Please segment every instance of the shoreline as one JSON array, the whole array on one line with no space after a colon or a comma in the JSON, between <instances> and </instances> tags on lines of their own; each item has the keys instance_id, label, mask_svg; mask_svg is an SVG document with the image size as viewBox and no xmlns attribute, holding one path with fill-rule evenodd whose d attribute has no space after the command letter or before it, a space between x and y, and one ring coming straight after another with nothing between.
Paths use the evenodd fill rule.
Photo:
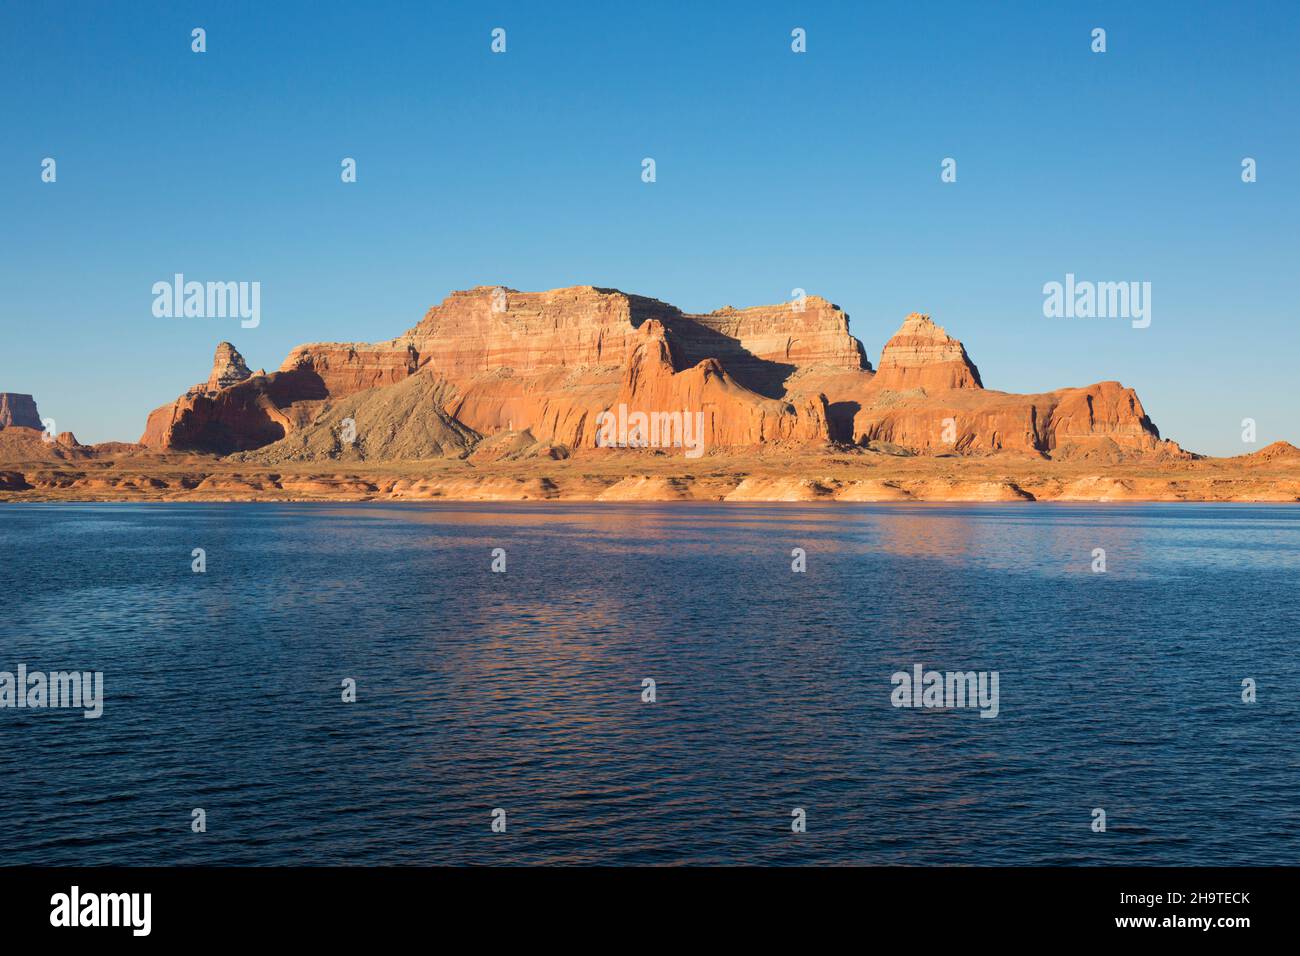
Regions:
<instances>
[{"instance_id":1,"label":"shoreline","mask_svg":"<svg viewBox=\"0 0 1300 956\"><path fill-rule=\"evenodd\" d=\"M895 507L970 505L1004 505L1015 507L1041 505L1067 507L1149 505L1153 504L1188 505L1287 506L1299 503L1293 500L1248 499L1161 499L1132 498L1126 499L1066 500L1054 499L1006 501L962 499L862 500L849 501L831 498L804 500L762 500L728 501L724 499L647 499L616 501L580 498L479 498L309 498L287 497L211 498L178 497L134 498L127 497L75 498L38 497L0 497L0 508L36 504L158 504L343 504L347 505L370 504L382 505L397 504L424 505L428 504L535 505L559 504L626 505L682 505L719 504L742 507L749 505L817 505L831 507L845 505L863 505Z\"/></svg>"},{"instance_id":2,"label":"shoreline","mask_svg":"<svg viewBox=\"0 0 1300 956\"><path fill-rule=\"evenodd\" d=\"M346 459L269 463L191 454L122 453L82 458L9 461L0 465L0 503L28 501L188 501L351 502L374 501L578 501L596 503L636 501L942 503L1061 501L1095 503L1183 501L1187 502L1300 503L1300 451L1287 446L1275 455L1164 460L1056 460L1013 455L975 457L898 455L863 450L783 448L714 455L691 461L652 453L617 451L554 458L541 456L385 461Z\"/></svg>"},{"instance_id":3,"label":"shoreline","mask_svg":"<svg viewBox=\"0 0 1300 956\"><path fill-rule=\"evenodd\" d=\"M383 477L354 474L289 477L277 475L204 476L171 482L160 478L141 479L131 476L74 476L64 473L48 481L0 491L0 503L45 502L404 502L581 502L595 504L641 502L948 504L992 503L1023 504L1051 502L1101 504L1163 502L1289 504L1300 503L1300 477L1280 479L1114 477L1094 474L1071 478L950 477L838 478L798 476L660 476L656 475L545 477L511 476Z\"/></svg>"}]
</instances>

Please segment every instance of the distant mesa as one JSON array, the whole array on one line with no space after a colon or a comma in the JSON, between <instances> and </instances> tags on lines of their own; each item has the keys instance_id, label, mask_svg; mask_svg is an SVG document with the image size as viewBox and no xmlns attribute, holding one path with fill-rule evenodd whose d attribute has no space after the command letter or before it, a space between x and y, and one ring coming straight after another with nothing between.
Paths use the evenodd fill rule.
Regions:
<instances>
[{"instance_id":1,"label":"distant mesa","mask_svg":"<svg viewBox=\"0 0 1300 956\"><path fill-rule=\"evenodd\" d=\"M404 334L380 343L312 343L295 348L276 372L253 374L231 342L219 344L208 379L150 414L140 443L153 449L245 456L255 461L338 460L400 461L434 457L471 457L476 446L504 432L527 436L525 448L492 445L491 455L542 453L548 457L607 453L597 447L598 415L621 404L650 411L701 411L709 451L807 444L883 447L910 454L976 456L1012 453L1043 458L1119 461L1194 457L1160 436L1134 391L1114 381L1027 395L988 390L963 344L921 312L908 315L882 351L875 370L840 307L817 295L792 303L691 314L656 299L588 285L537 292L482 286L452 293ZM357 442L338 441L340 421L354 419Z\"/></svg>"},{"instance_id":2,"label":"distant mesa","mask_svg":"<svg viewBox=\"0 0 1300 956\"><path fill-rule=\"evenodd\" d=\"M27 394L0 392L0 428L19 427L45 430L42 422L33 396Z\"/></svg>"},{"instance_id":3,"label":"distant mesa","mask_svg":"<svg viewBox=\"0 0 1300 956\"><path fill-rule=\"evenodd\" d=\"M65 431L52 436L47 435L33 396L19 393L0 392L0 461L28 460L33 461L61 461L91 458L97 453L95 448L81 445L72 431ZM115 444L98 447L105 449L129 448L134 446Z\"/></svg>"}]
</instances>

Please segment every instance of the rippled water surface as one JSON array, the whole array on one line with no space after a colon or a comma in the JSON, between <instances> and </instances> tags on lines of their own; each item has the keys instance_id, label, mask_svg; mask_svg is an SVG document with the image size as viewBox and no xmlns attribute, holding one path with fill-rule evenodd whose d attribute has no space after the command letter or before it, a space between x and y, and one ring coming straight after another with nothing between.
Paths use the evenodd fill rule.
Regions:
<instances>
[{"instance_id":1,"label":"rippled water surface","mask_svg":"<svg viewBox=\"0 0 1300 956\"><path fill-rule=\"evenodd\" d=\"M404 505L151 504L25 505L0 508L0 670L103 670L106 702L100 720L69 711L0 709L0 863L105 864L567 863L1294 864L1300 857L1300 509L1262 506L597 505L543 503ZM1000 715L891 707L891 674L914 666L1000 672ZM491 549L506 548L507 573L491 573ZM206 548L207 573L191 572L191 549ZM807 833L790 832L794 807L807 809ZM790 572L794 547L807 550L807 573ZM207 810L207 833L190 832L194 807ZM1258 681L1258 703L1241 702L1245 677ZM508 831L492 833L490 812L505 808ZM358 702L341 702L343 679L356 679ZM1091 832L1094 807L1106 809L1107 833ZM1093 548L1106 549L1107 573L1092 573ZM657 681L657 703L640 701L645 677Z\"/></svg>"}]
</instances>

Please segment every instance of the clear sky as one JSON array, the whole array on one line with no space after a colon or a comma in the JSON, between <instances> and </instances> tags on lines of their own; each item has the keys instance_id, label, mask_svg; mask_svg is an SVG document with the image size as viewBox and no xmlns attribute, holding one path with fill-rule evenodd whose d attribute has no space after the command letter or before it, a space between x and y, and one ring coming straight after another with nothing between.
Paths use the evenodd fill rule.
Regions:
<instances>
[{"instance_id":1,"label":"clear sky","mask_svg":"<svg viewBox=\"0 0 1300 956\"><path fill-rule=\"evenodd\" d=\"M690 311L778 302L800 287L843 305L872 362L908 311L925 311L965 343L988 388L1033 392L1115 378L1136 389L1161 432L1195 451L1235 455L1280 438L1300 442L1300 194L1300 7L1297 3L463 3L44 2L0 7L0 391L34 393L42 413L83 441L138 439L148 412L206 377L217 341L232 340L253 368L275 369L299 342L384 340L406 329L452 289L497 283L529 291L585 283L652 295ZM236 319L154 318L152 284L179 272L191 279L261 282L261 326L243 330ZM1119 319L1045 319L1042 286L1072 273L1089 280L1152 283L1150 328ZM1241 444L1241 419L1258 420L1259 445ZM340 182L341 158L357 159L357 183ZM192 28L207 29L207 53L191 53ZM492 28L506 29L507 53L490 52ZM1242 158L1256 159L1258 182L1242 183ZM957 160L957 182L940 182L943 158ZM793 28L807 30L807 53L791 52ZM57 159L57 182L41 182L43 158ZM655 158L657 182L641 182L642 158ZM1091 52L1093 27L1106 29L1106 53Z\"/></svg>"}]
</instances>

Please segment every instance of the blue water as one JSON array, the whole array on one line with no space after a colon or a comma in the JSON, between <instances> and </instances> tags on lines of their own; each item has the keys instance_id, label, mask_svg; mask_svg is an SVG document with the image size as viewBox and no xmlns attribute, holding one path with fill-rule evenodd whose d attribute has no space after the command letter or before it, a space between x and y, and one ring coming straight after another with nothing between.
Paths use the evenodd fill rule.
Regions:
<instances>
[{"instance_id":1,"label":"blue water","mask_svg":"<svg viewBox=\"0 0 1300 956\"><path fill-rule=\"evenodd\" d=\"M0 710L0 864L815 863L904 864L1293 864L1300 856L1300 508L1237 505L991 506L491 504L163 504L9 505L0 508L0 670L103 670L106 702L98 721L73 710ZM890 675L918 663L934 669L999 671L1001 713L893 708ZM791 573L791 548L807 550L807 573ZM207 573L190 571L194 547L207 549ZM807 833L790 832L794 807L807 810ZM1242 703L1241 680L1257 680L1258 702ZM194 807L207 811L207 833L190 832ZM1106 549L1107 573L1092 573L1092 549ZM657 681L657 702L640 701L644 677ZM507 551L506 573L490 571L494 547ZM1094 807L1106 809L1107 832L1091 831ZM491 832L493 808L506 810L506 833ZM358 701L341 701L343 679L356 679Z\"/></svg>"}]
</instances>

